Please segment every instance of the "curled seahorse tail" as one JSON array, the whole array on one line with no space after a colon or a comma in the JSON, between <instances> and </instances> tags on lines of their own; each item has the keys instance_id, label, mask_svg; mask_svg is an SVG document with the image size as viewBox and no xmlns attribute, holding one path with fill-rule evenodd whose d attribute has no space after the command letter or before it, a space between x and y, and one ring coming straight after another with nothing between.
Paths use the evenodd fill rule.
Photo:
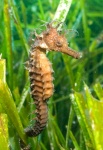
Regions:
<instances>
[{"instance_id":1,"label":"curled seahorse tail","mask_svg":"<svg viewBox=\"0 0 103 150\"><path fill-rule=\"evenodd\" d=\"M35 119L36 120L35 124L32 128L28 127L25 129L25 131L26 135L30 137L34 137L40 134L45 127L47 122L48 115L47 110L47 106L46 102L41 101L37 101L35 102L36 106L36 113L37 115Z\"/></svg>"}]
</instances>

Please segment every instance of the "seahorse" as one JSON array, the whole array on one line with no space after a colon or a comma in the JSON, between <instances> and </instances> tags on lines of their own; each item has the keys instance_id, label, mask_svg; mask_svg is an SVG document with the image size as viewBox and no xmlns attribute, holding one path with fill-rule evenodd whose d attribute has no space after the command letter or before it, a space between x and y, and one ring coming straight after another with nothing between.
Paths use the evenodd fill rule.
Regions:
<instances>
[{"instance_id":1,"label":"seahorse","mask_svg":"<svg viewBox=\"0 0 103 150\"><path fill-rule=\"evenodd\" d=\"M51 22L50 24L47 24L47 29L44 31L39 35L35 34L36 36L34 43L31 48L30 53L28 67L30 79L31 95L34 100L34 102L36 106L36 117L35 119L36 121L33 127L32 128L28 127L25 130L25 131L28 137L29 135L30 137L39 135L43 130L45 127L47 123L48 118L47 105L47 100L52 96L54 91L53 78L53 72L52 65L49 60L46 56L46 51L52 51L52 50L64 53L69 55L77 59L80 58L80 53L77 52L68 47L68 43L66 39L65 35L61 34L57 31L57 27L53 27Z\"/></svg>"}]
</instances>

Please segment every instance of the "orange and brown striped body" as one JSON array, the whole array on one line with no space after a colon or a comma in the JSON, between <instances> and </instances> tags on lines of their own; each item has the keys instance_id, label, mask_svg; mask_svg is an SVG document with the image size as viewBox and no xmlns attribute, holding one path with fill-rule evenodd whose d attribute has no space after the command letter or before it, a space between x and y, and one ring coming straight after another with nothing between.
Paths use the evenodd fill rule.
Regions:
<instances>
[{"instance_id":1,"label":"orange and brown striped body","mask_svg":"<svg viewBox=\"0 0 103 150\"><path fill-rule=\"evenodd\" d=\"M32 49L30 53L29 68L29 72L31 87L31 93L32 97L35 101L36 109L36 114L37 116L35 120L37 121L32 129L28 128L25 130L27 135L30 136L36 136L41 133L41 132L44 128L46 126L47 120L47 105L46 101L53 93L53 86L52 79L53 81L52 72L53 72L52 69L51 64L46 56L46 55L43 51L38 49L39 48L34 48L36 49Z\"/></svg>"}]
</instances>

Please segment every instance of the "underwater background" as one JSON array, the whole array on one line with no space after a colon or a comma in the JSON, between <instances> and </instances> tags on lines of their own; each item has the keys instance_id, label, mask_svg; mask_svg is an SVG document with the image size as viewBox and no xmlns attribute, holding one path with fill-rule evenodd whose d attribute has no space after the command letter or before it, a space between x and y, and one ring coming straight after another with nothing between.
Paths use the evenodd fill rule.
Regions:
<instances>
[{"instance_id":1,"label":"underwater background","mask_svg":"<svg viewBox=\"0 0 103 150\"><path fill-rule=\"evenodd\" d=\"M60 0L31 0L33 1L25 0L4 0L0 2L0 52L1 56L0 63L0 150L19 150L23 147L27 147L28 150L30 145L30 150L69 150L73 149L78 150L103 150L103 118L102 120L103 112L103 0L82 0L78 1L72 0L70 8L66 16L61 29L66 36L70 47L78 52L82 53L82 58L78 59L74 59L67 55L52 51L47 53L47 56L52 64L54 72L54 88L55 90L53 96L48 101L48 122L46 128L39 136L32 138L28 138L25 134L24 129L29 125L33 125L35 121L33 118L35 118L35 106L30 94L30 85L28 71L26 70L25 63L28 60L30 48L33 43L32 39L35 38L34 33L35 30L39 34L46 29L45 25L53 20L58 6L62 3L67 3L70 1Z\"/></svg>"}]
</instances>

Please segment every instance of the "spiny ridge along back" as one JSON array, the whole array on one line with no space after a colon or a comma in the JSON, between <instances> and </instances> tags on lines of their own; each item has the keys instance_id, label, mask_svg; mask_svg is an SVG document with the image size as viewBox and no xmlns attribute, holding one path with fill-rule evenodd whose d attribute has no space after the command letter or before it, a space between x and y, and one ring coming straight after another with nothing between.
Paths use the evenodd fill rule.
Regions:
<instances>
[{"instance_id":1,"label":"spiny ridge along back","mask_svg":"<svg viewBox=\"0 0 103 150\"><path fill-rule=\"evenodd\" d=\"M35 114L36 114L35 123L33 127L32 128L28 127L25 130L26 134L31 137L39 135L42 132L46 125L48 116L47 109L47 101L53 94L54 89L53 80L53 72L52 65L46 56L46 52L47 50L49 51L53 50L55 51L59 51L66 54L71 56L77 59L78 58L80 58L80 54L69 47L68 48L68 43L66 39L65 35L59 34L56 27L55 29L52 25L52 23L51 23L47 25L47 30L43 32L39 35L35 34L36 37L30 51L29 60L27 63L28 64L27 68L29 72L30 82L31 91L31 95L34 100L34 103L36 107Z\"/></svg>"}]
</instances>

